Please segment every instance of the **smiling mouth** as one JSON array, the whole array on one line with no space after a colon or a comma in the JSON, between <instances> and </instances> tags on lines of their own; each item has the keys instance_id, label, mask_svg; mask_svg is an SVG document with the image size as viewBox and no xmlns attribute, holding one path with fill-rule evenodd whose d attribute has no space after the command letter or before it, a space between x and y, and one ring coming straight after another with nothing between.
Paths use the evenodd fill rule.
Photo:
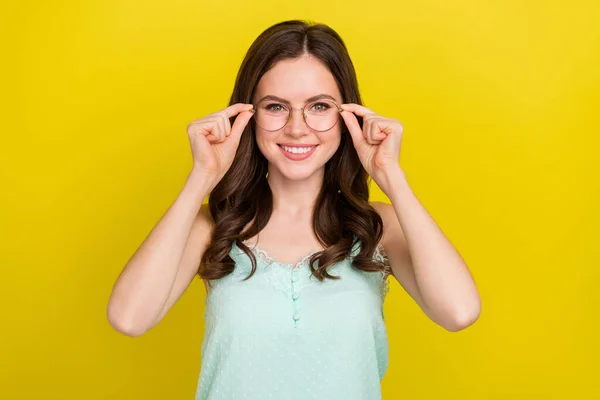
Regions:
<instances>
[{"instance_id":1,"label":"smiling mouth","mask_svg":"<svg viewBox=\"0 0 600 400\"><path fill-rule=\"evenodd\" d=\"M284 150L289 153L296 154L304 154L309 152L314 148L318 146L319 145L298 146L289 146L278 144L279 148L280 147Z\"/></svg>"}]
</instances>

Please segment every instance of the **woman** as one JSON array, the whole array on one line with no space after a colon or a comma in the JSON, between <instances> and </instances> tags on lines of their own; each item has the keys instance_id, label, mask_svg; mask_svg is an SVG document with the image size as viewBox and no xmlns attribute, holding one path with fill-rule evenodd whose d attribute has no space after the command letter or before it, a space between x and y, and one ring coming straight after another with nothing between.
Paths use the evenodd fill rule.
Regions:
<instances>
[{"instance_id":1,"label":"woman","mask_svg":"<svg viewBox=\"0 0 600 400\"><path fill-rule=\"evenodd\" d=\"M122 333L137 337L157 324L184 292L196 274L204 280L207 292L202 364L196 399L380 399L380 382L387 368L387 337L382 313L389 274L393 276L432 320L451 332L466 328L479 317L480 301L476 287L465 263L415 197L398 162L403 126L396 120L382 117L362 106L355 72L343 40L330 27L289 20L268 28L252 44L239 70L229 107L190 123L188 130L193 156L193 168L181 193L125 267L115 285L108 307L109 322ZM368 176L384 191L393 204L369 203ZM210 193L208 207L201 204Z\"/></svg>"}]
</instances>

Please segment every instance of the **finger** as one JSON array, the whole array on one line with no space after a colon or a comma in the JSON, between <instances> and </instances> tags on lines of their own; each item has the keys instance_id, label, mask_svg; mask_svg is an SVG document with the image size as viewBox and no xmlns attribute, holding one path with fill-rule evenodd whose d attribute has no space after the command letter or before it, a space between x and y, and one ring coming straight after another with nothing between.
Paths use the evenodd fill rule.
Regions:
<instances>
[{"instance_id":1,"label":"finger","mask_svg":"<svg viewBox=\"0 0 600 400\"><path fill-rule=\"evenodd\" d=\"M365 138L364 138L362 130L355 115L348 111L343 111L341 114L350 133L355 146L356 146L365 142Z\"/></svg>"},{"instance_id":2,"label":"finger","mask_svg":"<svg viewBox=\"0 0 600 400\"><path fill-rule=\"evenodd\" d=\"M226 123L227 118L224 117L224 114L219 114L217 117L217 121L219 125L218 134L218 142L223 142L228 134L228 127L229 123Z\"/></svg>"},{"instance_id":3,"label":"finger","mask_svg":"<svg viewBox=\"0 0 600 400\"><path fill-rule=\"evenodd\" d=\"M215 119L208 119L200 119L192 122L187 126L187 130L189 135L194 135L201 134L206 136L211 133L212 130L215 123Z\"/></svg>"},{"instance_id":4,"label":"finger","mask_svg":"<svg viewBox=\"0 0 600 400\"><path fill-rule=\"evenodd\" d=\"M365 138L367 142L372 145L376 145L381 143L381 139L378 135L378 129L377 121L382 119L376 116L376 114L367 114L363 119L363 129Z\"/></svg>"},{"instance_id":5,"label":"finger","mask_svg":"<svg viewBox=\"0 0 600 400\"><path fill-rule=\"evenodd\" d=\"M236 117L230 133L229 137L233 142L238 143L245 128L250 120L254 114L250 110L242 112Z\"/></svg>"},{"instance_id":6,"label":"finger","mask_svg":"<svg viewBox=\"0 0 600 400\"><path fill-rule=\"evenodd\" d=\"M373 133L372 135L373 129L373 119L368 117L364 117L366 118L363 118L363 125L365 140L371 145L372 145L376 144L374 140L373 139Z\"/></svg>"},{"instance_id":7,"label":"finger","mask_svg":"<svg viewBox=\"0 0 600 400\"><path fill-rule=\"evenodd\" d=\"M224 112L220 112L215 115L215 120L217 121L218 125L218 130L216 133L218 138L217 142L222 142L225 140L229 133L230 127L229 121Z\"/></svg>"},{"instance_id":8,"label":"finger","mask_svg":"<svg viewBox=\"0 0 600 400\"><path fill-rule=\"evenodd\" d=\"M223 110L229 119L239 114L240 112L247 111L253 108L253 104L240 103L236 103L228 107Z\"/></svg>"},{"instance_id":9,"label":"finger","mask_svg":"<svg viewBox=\"0 0 600 400\"><path fill-rule=\"evenodd\" d=\"M196 125L191 132L193 134L199 134L204 135L209 142L216 142L220 141L224 138L223 131L224 127L220 125L220 120L217 115L207 118L196 124L192 123L192 124Z\"/></svg>"},{"instance_id":10,"label":"finger","mask_svg":"<svg viewBox=\"0 0 600 400\"><path fill-rule=\"evenodd\" d=\"M365 120L365 130L368 144L380 144L386 136L384 132L387 126L384 118L378 117L367 118Z\"/></svg>"},{"instance_id":11,"label":"finger","mask_svg":"<svg viewBox=\"0 0 600 400\"><path fill-rule=\"evenodd\" d=\"M389 126L384 119L380 118L375 118L370 120L369 130L368 131L369 143L374 144L379 144L388 136L385 134L385 130L390 127Z\"/></svg>"},{"instance_id":12,"label":"finger","mask_svg":"<svg viewBox=\"0 0 600 400\"><path fill-rule=\"evenodd\" d=\"M207 139L211 142L218 142L223 141L225 136L224 133L225 127L223 123L222 118L220 118L218 114L213 115L215 116L209 119L210 125L205 128L206 130L204 133Z\"/></svg>"},{"instance_id":13,"label":"finger","mask_svg":"<svg viewBox=\"0 0 600 400\"><path fill-rule=\"evenodd\" d=\"M230 135L231 131L231 123L230 119L225 112L219 114L221 123L222 123L223 129L224 134L223 139L224 140Z\"/></svg>"},{"instance_id":14,"label":"finger","mask_svg":"<svg viewBox=\"0 0 600 400\"><path fill-rule=\"evenodd\" d=\"M340 107L345 110L354 113L359 116L364 117L371 114L376 114L376 113L366 107L353 103L350 103L346 104L342 104Z\"/></svg>"}]
</instances>

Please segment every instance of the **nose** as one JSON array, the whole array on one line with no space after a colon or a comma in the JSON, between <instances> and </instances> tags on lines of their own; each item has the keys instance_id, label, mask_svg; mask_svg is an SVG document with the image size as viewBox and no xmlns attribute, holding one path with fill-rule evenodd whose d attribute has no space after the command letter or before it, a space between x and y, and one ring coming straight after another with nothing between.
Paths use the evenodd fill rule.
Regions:
<instances>
[{"instance_id":1,"label":"nose","mask_svg":"<svg viewBox=\"0 0 600 400\"><path fill-rule=\"evenodd\" d=\"M302 136L309 133L310 129L306 123L304 119L304 108L294 108L290 110L291 114L290 119L286 127L286 134L297 137Z\"/></svg>"}]
</instances>

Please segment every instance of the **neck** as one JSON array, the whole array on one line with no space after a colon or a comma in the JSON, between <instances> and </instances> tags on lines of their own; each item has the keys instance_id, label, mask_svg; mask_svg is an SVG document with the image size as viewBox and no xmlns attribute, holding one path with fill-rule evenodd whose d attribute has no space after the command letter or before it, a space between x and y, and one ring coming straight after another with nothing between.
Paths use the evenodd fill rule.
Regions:
<instances>
[{"instance_id":1,"label":"neck","mask_svg":"<svg viewBox=\"0 0 600 400\"><path fill-rule=\"evenodd\" d=\"M270 169L267 179L273 195L273 212L288 215L299 215L307 212L312 212L317 197L321 189L323 180L324 169L321 169L305 179L301 180L291 180L284 177L277 171Z\"/></svg>"}]
</instances>

